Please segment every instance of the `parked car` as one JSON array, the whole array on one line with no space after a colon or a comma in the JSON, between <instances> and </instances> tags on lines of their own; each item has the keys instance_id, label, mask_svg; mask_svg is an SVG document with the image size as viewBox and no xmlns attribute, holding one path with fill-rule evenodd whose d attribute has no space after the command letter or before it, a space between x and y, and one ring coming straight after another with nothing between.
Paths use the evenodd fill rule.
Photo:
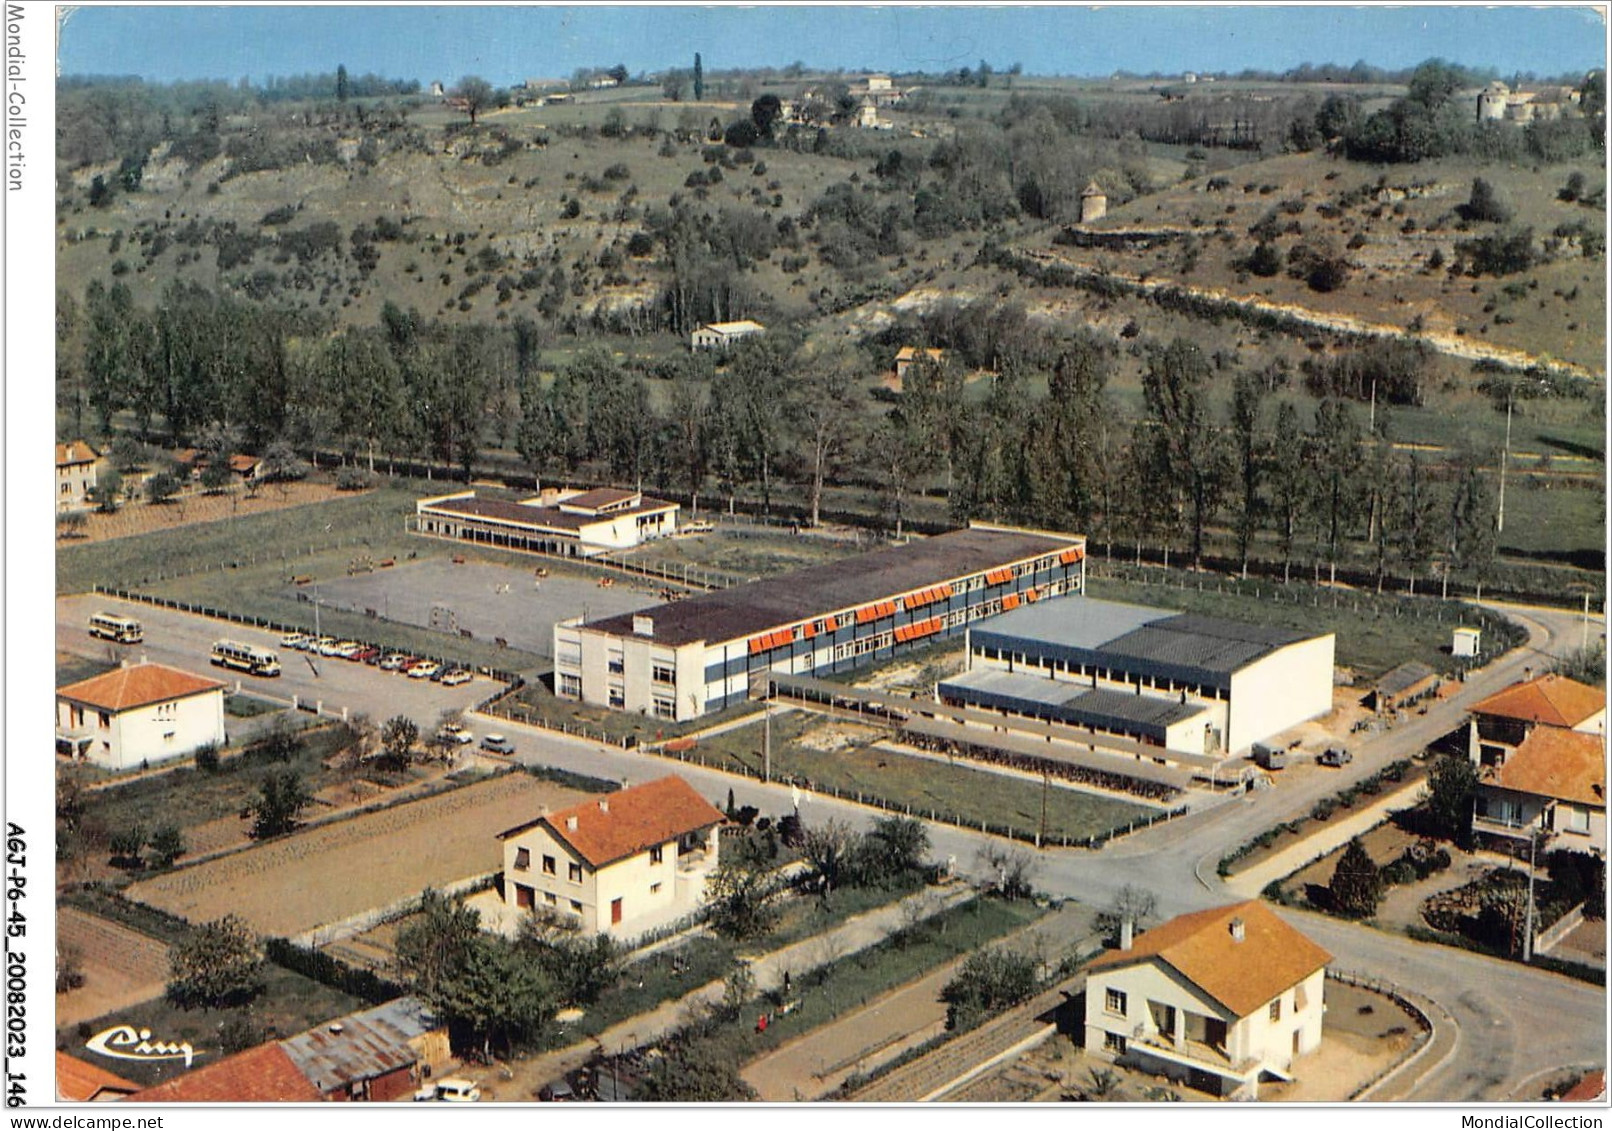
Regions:
<instances>
[{"instance_id":1,"label":"parked car","mask_svg":"<svg viewBox=\"0 0 1612 1131\"><path fill-rule=\"evenodd\" d=\"M351 660L365 647L359 642L351 640L343 640L337 644L334 654L340 658Z\"/></svg>"},{"instance_id":2,"label":"parked car","mask_svg":"<svg viewBox=\"0 0 1612 1131\"><path fill-rule=\"evenodd\" d=\"M311 638L307 634L300 632L291 632L282 636L280 640L280 646L287 649L300 650L306 648Z\"/></svg>"},{"instance_id":3,"label":"parked car","mask_svg":"<svg viewBox=\"0 0 1612 1131\"><path fill-rule=\"evenodd\" d=\"M410 679L426 679L441 670L441 666L431 661L419 661L407 669L406 673Z\"/></svg>"},{"instance_id":4,"label":"parked car","mask_svg":"<svg viewBox=\"0 0 1612 1131\"><path fill-rule=\"evenodd\" d=\"M503 754L513 754L515 750L514 744L504 736L500 734L488 734L481 739L480 748L487 751Z\"/></svg>"},{"instance_id":5,"label":"parked car","mask_svg":"<svg viewBox=\"0 0 1612 1131\"><path fill-rule=\"evenodd\" d=\"M315 646L312 650L323 656L335 656L341 643L330 636L323 636L318 638Z\"/></svg>"},{"instance_id":6,"label":"parked car","mask_svg":"<svg viewBox=\"0 0 1612 1131\"><path fill-rule=\"evenodd\" d=\"M445 686L458 686L471 681L473 677L470 673L462 669L452 669L442 675L440 681Z\"/></svg>"},{"instance_id":7,"label":"parked car","mask_svg":"<svg viewBox=\"0 0 1612 1131\"><path fill-rule=\"evenodd\" d=\"M461 725L446 725L437 732L438 738L446 742L458 745L470 744L473 740L472 732Z\"/></svg>"},{"instance_id":8,"label":"parked car","mask_svg":"<svg viewBox=\"0 0 1612 1131\"><path fill-rule=\"evenodd\" d=\"M378 663L383 654L380 648L372 646L361 647L351 658L356 662L372 665Z\"/></svg>"},{"instance_id":9,"label":"parked car","mask_svg":"<svg viewBox=\"0 0 1612 1131\"><path fill-rule=\"evenodd\" d=\"M579 1098L574 1090L566 1079L562 1077L539 1090L538 1099L543 1102L577 1102Z\"/></svg>"},{"instance_id":10,"label":"parked car","mask_svg":"<svg viewBox=\"0 0 1612 1131\"><path fill-rule=\"evenodd\" d=\"M404 653L393 652L386 654L380 661L378 666L384 670L396 671L401 669L408 658Z\"/></svg>"},{"instance_id":11,"label":"parked car","mask_svg":"<svg viewBox=\"0 0 1612 1131\"><path fill-rule=\"evenodd\" d=\"M473 1081L462 1078L445 1078L416 1090L414 1098L416 1102L478 1102L481 1098L481 1089Z\"/></svg>"},{"instance_id":12,"label":"parked car","mask_svg":"<svg viewBox=\"0 0 1612 1131\"><path fill-rule=\"evenodd\" d=\"M1341 767L1352 762L1352 754L1346 749L1339 747L1331 747L1318 756L1316 761L1318 765L1330 767Z\"/></svg>"}]
</instances>

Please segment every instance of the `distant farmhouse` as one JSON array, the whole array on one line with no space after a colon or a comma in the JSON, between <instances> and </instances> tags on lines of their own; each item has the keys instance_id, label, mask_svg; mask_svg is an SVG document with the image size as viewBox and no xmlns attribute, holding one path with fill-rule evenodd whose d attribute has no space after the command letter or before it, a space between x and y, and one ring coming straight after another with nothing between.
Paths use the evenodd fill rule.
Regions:
<instances>
[{"instance_id":1,"label":"distant farmhouse","mask_svg":"<svg viewBox=\"0 0 1612 1131\"><path fill-rule=\"evenodd\" d=\"M1499 121L1522 125L1537 121L1550 121L1582 116L1580 91L1570 86L1549 86L1534 90L1513 90L1503 82L1493 81L1479 95L1477 101L1477 118L1478 122Z\"/></svg>"},{"instance_id":2,"label":"distant farmhouse","mask_svg":"<svg viewBox=\"0 0 1612 1131\"><path fill-rule=\"evenodd\" d=\"M691 334L691 348L696 351L720 349L727 349L737 342L751 336L765 333L765 326L751 320L732 321L712 323L700 326Z\"/></svg>"},{"instance_id":3,"label":"distant farmhouse","mask_svg":"<svg viewBox=\"0 0 1612 1131\"><path fill-rule=\"evenodd\" d=\"M82 509L90 504L90 496L97 484L98 453L84 441L77 440L67 443L57 443L55 452L57 493L57 511L62 512Z\"/></svg>"}]
</instances>

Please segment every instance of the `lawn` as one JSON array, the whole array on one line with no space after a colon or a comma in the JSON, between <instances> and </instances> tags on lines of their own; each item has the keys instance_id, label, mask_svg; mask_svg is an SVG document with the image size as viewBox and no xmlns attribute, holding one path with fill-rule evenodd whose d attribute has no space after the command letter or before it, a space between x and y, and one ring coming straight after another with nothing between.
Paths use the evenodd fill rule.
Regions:
<instances>
[{"instance_id":1,"label":"lawn","mask_svg":"<svg viewBox=\"0 0 1612 1131\"><path fill-rule=\"evenodd\" d=\"M1500 617L1461 603L1410 599L1296 582L1283 586L1270 581L1238 581L1213 575L1199 577L1148 569L1142 581L1133 567L1093 562L1088 573L1088 593L1097 598L1166 608L1313 633L1336 633L1336 665L1368 680L1407 660L1420 660L1439 670L1448 670L1451 629L1459 623L1484 628L1484 647L1504 648Z\"/></svg>"},{"instance_id":2,"label":"lawn","mask_svg":"<svg viewBox=\"0 0 1612 1131\"><path fill-rule=\"evenodd\" d=\"M968 827L988 826L992 832L1012 831L1022 838L1032 837L1041 825L1042 804L1046 805L1045 833L1049 840L1083 841L1159 813L1158 809L1064 787L1044 788L1036 781L868 746L880 732L835 721L828 723L814 713L792 712L773 716L770 766L775 780L794 780L815 791L906 809L914 816L947 821ZM703 740L690 757L716 767L760 775L763 764L763 725L757 722ZM813 733L827 727L846 733L848 744L832 743Z\"/></svg>"},{"instance_id":3,"label":"lawn","mask_svg":"<svg viewBox=\"0 0 1612 1131\"><path fill-rule=\"evenodd\" d=\"M628 560L677 571L688 565L692 576L699 577L703 572L734 583L784 573L840 559L878 547L882 542L858 531L847 531L844 537L792 534L789 529L720 521L716 531L704 536L655 541L621 556Z\"/></svg>"}]
</instances>

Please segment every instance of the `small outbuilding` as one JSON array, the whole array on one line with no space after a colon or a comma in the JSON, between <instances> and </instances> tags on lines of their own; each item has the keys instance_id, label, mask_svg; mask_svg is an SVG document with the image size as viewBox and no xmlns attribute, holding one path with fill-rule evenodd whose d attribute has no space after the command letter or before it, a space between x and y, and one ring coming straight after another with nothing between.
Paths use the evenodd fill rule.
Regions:
<instances>
[{"instance_id":1,"label":"small outbuilding","mask_svg":"<svg viewBox=\"0 0 1612 1131\"><path fill-rule=\"evenodd\" d=\"M765 326L752 320L740 320L705 324L696 329L691 336L691 348L695 351L721 349L727 349L737 342L749 337L765 333Z\"/></svg>"}]
</instances>

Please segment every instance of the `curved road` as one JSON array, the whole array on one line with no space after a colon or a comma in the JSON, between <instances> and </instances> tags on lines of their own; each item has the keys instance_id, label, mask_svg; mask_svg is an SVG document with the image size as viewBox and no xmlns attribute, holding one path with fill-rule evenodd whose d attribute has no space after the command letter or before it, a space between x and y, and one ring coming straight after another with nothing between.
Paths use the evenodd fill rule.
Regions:
<instances>
[{"instance_id":1,"label":"curved road","mask_svg":"<svg viewBox=\"0 0 1612 1131\"><path fill-rule=\"evenodd\" d=\"M1529 1076L1561 1065L1606 1064L1606 997L1599 987L1520 965L1408 939L1318 915L1283 911L1335 955L1335 966L1381 977L1422 992L1448 1010L1459 1028L1459 1047L1446 1063L1431 1070L1410 1090L1410 1100L1453 1102L1502 1099ZM1262 830L1309 810L1314 802L1398 758L1408 756L1461 723L1469 705L1580 646L1584 630L1580 615L1562 610L1493 605L1529 629L1529 642L1472 676L1457 693L1401 727L1355 744L1355 761L1342 771L1286 780L1276 788L1221 804L1128 837L1097 852L1056 849L1037 853L1035 883L1044 891L1101 907L1125 883L1155 891L1162 917L1216 905L1232 899L1214 872L1219 856ZM731 787L737 801L777 814L791 805L791 790L645 754L623 751L498 720L498 727L516 736L522 759L640 783L675 770L708 796L723 796ZM931 843L937 857L954 856L961 870L979 874L978 850L1004 842L947 826L931 825ZM873 810L825 798L809 797L801 810L808 822L838 817L863 827L880 814ZM1597 639L1605 625L1592 619L1589 632Z\"/></svg>"}]
</instances>

